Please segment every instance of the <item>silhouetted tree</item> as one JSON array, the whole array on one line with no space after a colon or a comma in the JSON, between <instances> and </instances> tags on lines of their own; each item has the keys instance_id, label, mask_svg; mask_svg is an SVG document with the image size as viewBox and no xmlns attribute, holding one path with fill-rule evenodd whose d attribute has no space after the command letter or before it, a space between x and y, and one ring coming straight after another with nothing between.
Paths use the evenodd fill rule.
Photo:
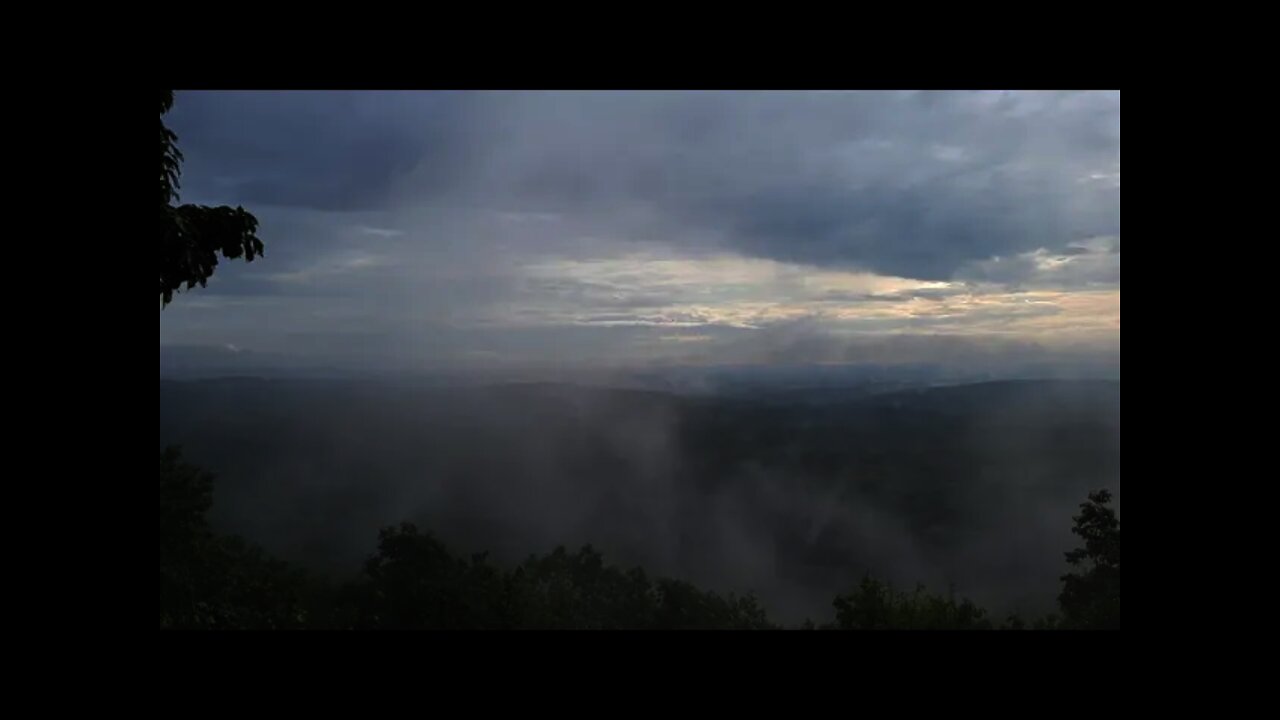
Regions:
<instances>
[{"instance_id":1,"label":"silhouetted tree","mask_svg":"<svg viewBox=\"0 0 1280 720\"><path fill-rule=\"evenodd\" d=\"M175 447L160 451L160 518L161 626L171 628L277 628L302 626L306 617L299 600L307 580L299 571L266 555L261 549L238 538L215 535L205 517L212 504L212 474L184 462ZM174 102L172 90L160 91L160 129L161 149L160 188L161 233L160 242L160 296L162 308L171 301L173 293L183 287L204 286L216 267L219 255L251 261L263 252L263 243L256 237L257 219L242 208L214 207L188 204L177 206L182 155L176 146L177 137L162 121Z\"/></svg>"},{"instance_id":2,"label":"silhouetted tree","mask_svg":"<svg viewBox=\"0 0 1280 720\"><path fill-rule=\"evenodd\" d=\"M952 597L943 597L929 593L920 585L911 593L897 591L875 579L864 577L858 587L850 593L837 596L833 603L836 610L836 628L847 630L957 630L992 629L992 624L986 617L986 611L967 599L958 602Z\"/></svg>"},{"instance_id":3,"label":"silhouetted tree","mask_svg":"<svg viewBox=\"0 0 1280 720\"><path fill-rule=\"evenodd\" d=\"M204 560L214 539L205 516L212 503L212 475L198 468L183 463L177 448L167 448L160 453L160 525L161 627L198 625L205 593Z\"/></svg>"},{"instance_id":4,"label":"silhouetted tree","mask_svg":"<svg viewBox=\"0 0 1280 720\"><path fill-rule=\"evenodd\" d=\"M649 577L641 567L626 571L606 563L591 545L570 553L562 546L543 556L533 555L508 572L490 563L487 554L457 555L433 535L406 523L380 531L377 549L359 580L336 585L311 577L239 538L217 535L206 518L212 503L213 475L183 461L177 449L168 448L160 455L161 628L242 629L332 628L347 629L767 629L776 627L753 596L720 596L681 580ZM1077 571L1063 577L1062 619L1052 615L1029 622L1013 614L999 627L1004 629L1119 628L1119 521L1109 506L1109 492L1092 493L1076 520L1075 533L1084 539L1084 547L1068 552L1067 560ZM931 594L921 585L912 592L901 592L868 576L852 591L834 598L835 622L816 625L807 619L801 629L906 630L994 629L986 611L967 599Z\"/></svg>"},{"instance_id":5,"label":"silhouetted tree","mask_svg":"<svg viewBox=\"0 0 1280 720\"><path fill-rule=\"evenodd\" d=\"M162 308L171 301L173 293L185 285L188 290L198 284L204 287L217 266L219 254L230 259L242 257L248 262L263 253L263 244L256 235L258 220L241 207L216 207L188 204L176 206L183 157L176 145L177 136L163 123L163 116L172 108L173 92L163 89L160 96L160 128L161 150L160 187L161 213L160 263L160 295Z\"/></svg>"},{"instance_id":6,"label":"silhouetted tree","mask_svg":"<svg viewBox=\"0 0 1280 720\"><path fill-rule=\"evenodd\" d=\"M350 602L344 627L401 629L752 629L773 627L753 596L720 596L680 581L665 579L650 580L640 567L625 572L604 562L600 553L588 546L570 554L563 546L544 556L532 556L508 573L490 565L484 553L465 558L453 554L440 540L408 523L380 532L378 553L367 562L364 578L347 590Z\"/></svg>"},{"instance_id":7,"label":"silhouetted tree","mask_svg":"<svg viewBox=\"0 0 1280 720\"><path fill-rule=\"evenodd\" d=\"M219 536L211 530L206 515L212 504L213 475L182 460L178 450L171 447L160 452L160 623L162 628L211 629L279 629L301 627L308 621L303 602L309 582L302 572L268 556L259 548L237 537Z\"/></svg>"},{"instance_id":8,"label":"silhouetted tree","mask_svg":"<svg viewBox=\"0 0 1280 720\"><path fill-rule=\"evenodd\" d=\"M380 531L377 554L366 563L366 579L359 589L359 616L355 624L359 627L390 629L502 629L508 626L504 580L501 573L488 563L485 553L466 559L454 556L445 545L429 533L422 533L413 525L407 523Z\"/></svg>"},{"instance_id":9,"label":"silhouetted tree","mask_svg":"<svg viewBox=\"0 0 1280 720\"><path fill-rule=\"evenodd\" d=\"M1111 493L1104 489L1089 495L1088 502L1082 504L1080 514L1073 517L1075 523L1072 532L1083 539L1084 545L1066 553L1067 562L1077 569L1061 577L1064 584L1059 600L1064 627L1094 629L1120 629L1120 522L1113 509L1108 506L1112 498Z\"/></svg>"}]
</instances>

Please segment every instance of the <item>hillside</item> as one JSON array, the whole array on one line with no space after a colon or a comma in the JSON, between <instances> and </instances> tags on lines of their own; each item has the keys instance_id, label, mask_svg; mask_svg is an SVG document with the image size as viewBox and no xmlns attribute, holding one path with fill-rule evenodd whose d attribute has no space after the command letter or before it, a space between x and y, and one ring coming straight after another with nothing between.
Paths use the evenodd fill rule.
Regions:
<instances>
[{"instance_id":1,"label":"hillside","mask_svg":"<svg viewBox=\"0 0 1280 720\"><path fill-rule=\"evenodd\" d=\"M831 592L869 571L898 583L951 584L998 611L1009 607L1037 612L1052 604L1063 552L1072 542L1064 520L1087 490L1106 485L1119 495L1119 382L1068 381L999 382L880 393L799 389L751 397L687 397L654 392L532 383L446 389L395 382L235 379L188 382L161 381L161 444L181 443L191 459L218 473L214 521L226 530L242 533L285 558L339 573L357 569L380 526L413 520L463 548L492 549L498 557L517 559L533 548L592 543L614 562L636 563L719 590L755 591L784 619L828 614Z\"/></svg>"}]
</instances>

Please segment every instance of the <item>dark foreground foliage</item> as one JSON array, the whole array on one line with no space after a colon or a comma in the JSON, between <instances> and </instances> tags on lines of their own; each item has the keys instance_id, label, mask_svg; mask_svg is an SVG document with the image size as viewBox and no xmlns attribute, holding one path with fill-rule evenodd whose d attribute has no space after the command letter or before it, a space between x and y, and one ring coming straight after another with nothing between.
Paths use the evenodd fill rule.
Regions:
<instances>
[{"instance_id":1,"label":"dark foreground foliage","mask_svg":"<svg viewBox=\"0 0 1280 720\"><path fill-rule=\"evenodd\" d=\"M237 538L219 536L210 529L206 515L212 504L212 475L184 462L176 449L166 449L160 457L161 549L161 628L180 629L762 629L778 628L753 596L718 595L678 580L648 576L642 568L626 570L608 564L590 545L572 553L561 547L544 556L533 555L511 570L498 567L484 554L460 556L431 534L409 524L382 530L376 551L357 580L336 584L315 578ZM1065 576L1061 599L1062 619L1042 618L1029 625L1017 616L998 624L969 600L931 594L921 587L907 593L870 578L834 599L835 621L822 629L881 630L960 630L1046 628L1119 629L1119 524L1105 491L1091 495L1076 519L1075 531L1086 543L1066 556L1075 572Z\"/></svg>"},{"instance_id":2,"label":"dark foreground foliage","mask_svg":"<svg viewBox=\"0 0 1280 720\"><path fill-rule=\"evenodd\" d=\"M1084 541L1084 546L1068 552L1065 557L1074 570L1062 577L1064 586L1059 598L1065 627L1120 629L1120 536L1119 519L1108 505L1112 498L1108 490L1090 494L1088 503L1081 505L1081 513L1073 518L1075 523L1072 531Z\"/></svg>"},{"instance_id":3,"label":"dark foreground foliage","mask_svg":"<svg viewBox=\"0 0 1280 720\"><path fill-rule=\"evenodd\" d=\"M285 629L306 626L306 617L301 605L308 578L299 570L268 556L259 548L240 539L214 534L205 516L212 503L212 478L209 473L182 462L176 450L169 449L160 454L160 506L161 628L209 628Z\"/></svg>"},{"instance_id":4,"label":"dark foreground foliage","mask_svg":"<svg viewBox=\"0 0 1280 720\"><path fill-rule=\"evenodd\" d=\"M178 204L182 155L176 144L177 135L166 126L163 119L173 105L173 91L163 90L160 94L160 246L160 296L161 308L170 303L175 292L200 286L205 288L221 257L229 259L244 258L248 263L264 253L264 245L257 236L258 220L241 207Z\"/></svg>"}]
</instances>

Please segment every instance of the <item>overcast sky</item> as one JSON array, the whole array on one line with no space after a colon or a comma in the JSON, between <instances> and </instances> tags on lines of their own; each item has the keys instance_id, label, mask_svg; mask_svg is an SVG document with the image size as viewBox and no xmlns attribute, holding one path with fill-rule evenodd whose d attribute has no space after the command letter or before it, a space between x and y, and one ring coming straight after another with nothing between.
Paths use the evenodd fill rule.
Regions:
<instances>
[{"instance_id":1,"label":"overcast sky","mask_svg":"<svg viewBox=\"0 0 1280 720\"><path fill-rule=\"evenodd\" d=\"M1120 94L1108 92L179 92L167 121L183 150L182 202L242 205L258 216L267 254L251 264L224 261L207 288L183 293L160 315L160 344L219 346L400 368L540 364L903 362L1010 355L1118 358L1120 330Z\"/></svg>"}]
</instances>

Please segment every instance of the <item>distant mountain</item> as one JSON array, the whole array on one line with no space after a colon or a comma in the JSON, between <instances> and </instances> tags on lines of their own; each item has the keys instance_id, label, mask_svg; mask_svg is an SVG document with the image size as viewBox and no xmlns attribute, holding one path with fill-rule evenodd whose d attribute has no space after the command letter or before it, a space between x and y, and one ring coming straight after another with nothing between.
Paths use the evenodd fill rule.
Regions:
<instances>
[{"instance_id":1,"label":"distant mountain","mask_svg":"<svg viewBox=\"0 0 1280 720\"><path fill-rule=\"evenodd\" d=\"M228 377L325 378L356 377L354 372L340 370L322 363L281 354L263 353L230 346L167 346L160 346L159 359L161 378L176 379L198 379Z\"/></svg>"},{"instance_id":2,"label":"distant mountain","mask_svg":"<svg viewBox=\"0 0 1280 720\"><path fill-rule=\"evenodd\" d=\"M409 371L363 364L357 366L325 358L260 352L229 346L165 346L160 347L160 377L171 379L201 379L227 377L316 378L350 378L447 386L528 382L548 382L602 388L624 388L667 392L682 395L730 395L751 396L763 393L802 391L881 392L915 387L1023 379L1119 379L1119 365L1073 363L1066 366L1035 364L978 370L927 364L726 365L714 366L657 365L641 369L540 367L536 368L469 368L460 366Z\"/></svg>"}]
</instances>

